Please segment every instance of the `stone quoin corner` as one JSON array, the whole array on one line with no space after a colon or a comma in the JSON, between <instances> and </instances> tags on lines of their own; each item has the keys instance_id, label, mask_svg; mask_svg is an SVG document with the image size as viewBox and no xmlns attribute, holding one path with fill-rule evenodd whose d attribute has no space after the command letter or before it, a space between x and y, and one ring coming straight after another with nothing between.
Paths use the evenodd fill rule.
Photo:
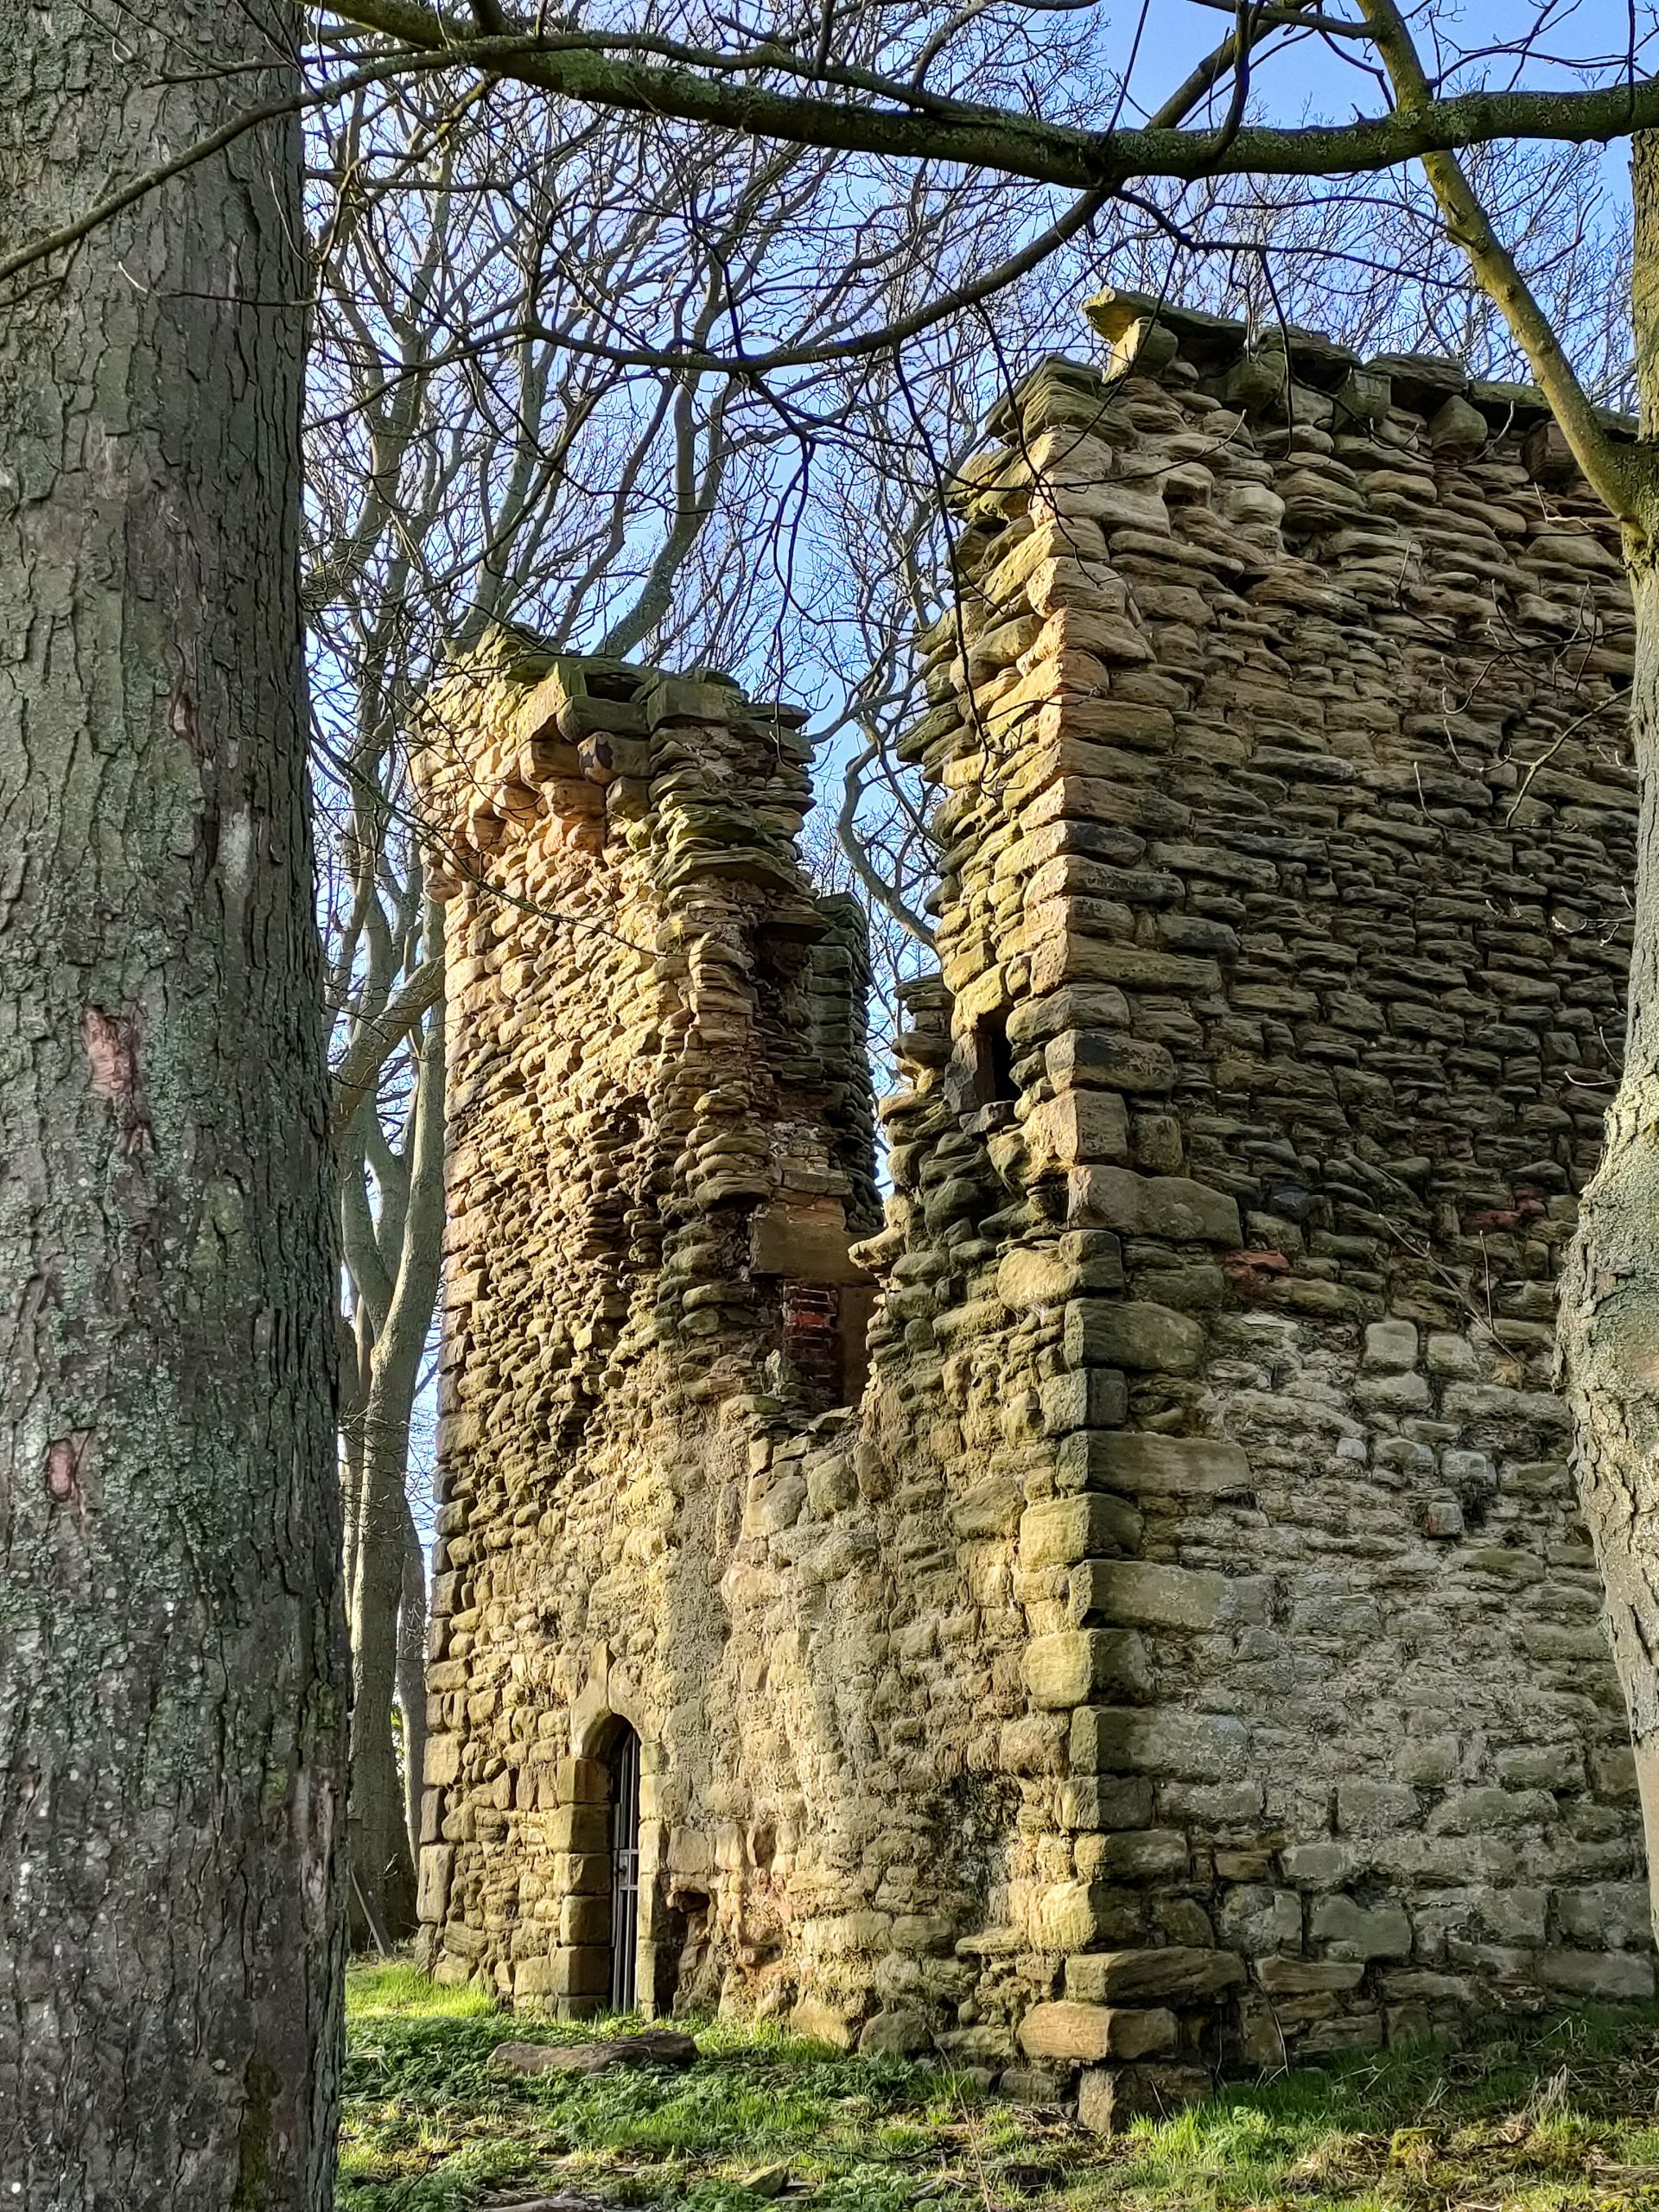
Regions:
<instances>
[{"instance_id":1,"label":"stone quoin corner","mask_svg":"<svg viewBox=\"0 0 1659 2212\"><path fill-rule=\"evenodd\" d=\"M505 632L450 669L429 701L416 765L448 895L451 1130L439 1535L420 1883L424 1955L439 1975L573 2013L723 2005L869 2051L942 2050L1038 2099L1076 2087L1092 2126L1179 2102L1223 2074L1473 2026L1496 2009L1655 1992L1630 1741L1552 1382L1552 1286L1617 1071L1637 815L1623 728L1631 635L1616 528L1580 481L1537 395L1426 357L1360 362L1334 345L1105 294L1089 308L1106 353L1046 365L999 409L955 496L959 601L930 636L931 711L906 743L937 800L938 973L909 988L899 1090L882 1103L893 1193L877 1197L859 910L812 891L794 842L810 796L802 715L711 676L561 658Z\"/></svg>"}]
</instances>

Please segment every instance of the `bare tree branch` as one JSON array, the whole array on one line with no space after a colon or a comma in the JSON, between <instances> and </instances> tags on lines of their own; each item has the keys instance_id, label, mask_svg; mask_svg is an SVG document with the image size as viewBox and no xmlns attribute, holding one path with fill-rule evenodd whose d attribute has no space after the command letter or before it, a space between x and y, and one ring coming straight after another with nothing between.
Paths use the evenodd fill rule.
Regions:
<instances>
[{"instance_id":1,"label":"bare tree branch","mask_svg":"<svg viewBox=\"0 0 1659 2212\"><path fill-rule=\"evenodd\" d=\"M379 1015L360 1026L345 1055L334 1067L331 1124L337 1138L342 1135L375 1086L387 1062L420 1022L424 1014L443 996L444 964L441 952L429 957L397 989Z\"/></svg>"}]
</instances>

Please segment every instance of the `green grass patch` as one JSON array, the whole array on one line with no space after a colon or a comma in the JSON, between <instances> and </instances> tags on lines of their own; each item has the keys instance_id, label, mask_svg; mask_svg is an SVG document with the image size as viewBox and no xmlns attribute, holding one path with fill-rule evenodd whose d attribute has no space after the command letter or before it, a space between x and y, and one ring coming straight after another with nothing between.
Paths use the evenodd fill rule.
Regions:
<instances>
[{"instance_id":1,"label":"green grass patch","mask_svg":"<svg viewBox=\"0 0 1659 2212\"><path fill-rule=\"evenodd\" d=\"M772 2165L788 2169L779 2212L810 2204L813 2212L993 2212L1043 2204L1061 2212L1576 2212L1659 2204L1659 2010L1531 2025L1471 2051L1405 2050L1290 2074L1103 2143L1063 2118L990 2100L939 2067L837 2055L772 2030L692 2021L705 2056L694 2068L519 2077L493 2072L488 2053L506 2038L575 2043L639 2024L620 2020L580 2027L501 2013L480 1993L440 1989L404 1963L354 1968L348 1982L348 2042L339 2212L471 2212L511 2196L572 2190L618 2204L691 2212L758 2212L744 2177Z\"/></svg>"}]
</instances>

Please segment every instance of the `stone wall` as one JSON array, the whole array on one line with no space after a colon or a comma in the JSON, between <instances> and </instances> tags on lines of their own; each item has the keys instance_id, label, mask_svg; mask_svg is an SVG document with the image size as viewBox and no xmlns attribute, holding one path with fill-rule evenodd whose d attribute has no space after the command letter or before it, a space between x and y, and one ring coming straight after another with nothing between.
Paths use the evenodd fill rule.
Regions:
<instances>
[{"instance_id":1,"label":"stone wall","mask_svg":"<svg viewBox=\"0 0 1659 2212\"><path fill-rule=\"evenodd\" d=\"M998 1768L995 1712L1019 1704L1022 1619L1009 1605L984 1629L966 1586L959 1548L1016 1509L1006 1481L990 1503L950 1496L940 1466L954 1452L935 1361L869 1389L861 1427L845 1405L861 1382L872 1280L847 1257L851 1236L876 1227L861 916L849 900L814 897L791 844L809 797L798 714L749 705L728 683L552 657L503 637L449 677L433 702L417 768L428 811L447 848L452 1041L440 1519L421 1894L435 1970L580 2013L598 2009L608 1983L604 1739L619 1717L638 1729L645 1758L641 1993L647 2004L737 2002L871 2045L915 2044L976 1980L953 1942L985 1921L1017 1792Z\"/></svg>"},{"instance_id":2,"label":"stone wall","mask_svg":"<svg viewBox=\"0 0 1659 2212\"><path fill-rule=\"evenodd\" d=\"M725 689L607 671L475 664L452 677L426 758L434 818L455 843L453 1209L442 1453L445 1500L423 1897L439 1969L578 2006L594 1996L595 1732L620 1713L645 1742L648 1965L658 1996L773 2012L866 2048L940 2046L1027 2094L1077 2089L1096 2123L1199 2087L1211 2069L1471 2028L1496 2008L1654 1989L1629 1745L1550 1382L1551 1285L1617 1063L1635 801L1621 728L1630 614L1615 542L1531 394L1421 358L1362 364L1306 333L1249 351L1241 327L1107 295L1091 307L1106 364L1049 363L1001 410L959 497L959 602L929 641L932 709L907 748L940 794L939 977L912 988L901 1090L884 1104L893 1192L856 1256L880 1283L855 1406L859 1294L844 1236L873 1227L851 918L811 899L789 849L806 795L800 746Z\"/></svg>"}]
</instances>

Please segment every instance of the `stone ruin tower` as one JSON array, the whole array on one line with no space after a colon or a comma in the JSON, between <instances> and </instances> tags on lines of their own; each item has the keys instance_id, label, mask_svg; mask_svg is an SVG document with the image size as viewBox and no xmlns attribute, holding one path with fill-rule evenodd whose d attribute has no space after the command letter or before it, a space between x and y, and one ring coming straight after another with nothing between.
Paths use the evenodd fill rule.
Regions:
<instances>
[{"instance_id":1,"label":"stone ruin tower","mask_svg":"<svg viewBox=\"0 0 1659 2212\"><path fill-rule=\"evenodd\" d=\"M419 765L432 823L453 852L451 1179L439 1548L420 1904L435 1971L581 2015L620 2001L747 2010L866 2050L939 2050L1104 2126L1239 2069L1473 2027L1497 2009L1654 1993L1632 1761L1550 1377L1552 1283L1617 1071L1635 804L1620 711L1631 640L1617 543L1529 388L1474 383L1443 359L1379 359L1109 294L1090 306L1103 355L1045 365L997 413L957 499L959 600L929 641L932 709L907 746L937 797L938 976L911 988L899 1090L883 1103L893 1189L880 1221L873 1179L856 914L811 892L792 843L810 797L798 717L707 677L553 658L505 639L449 674Z\"/></svg>"}]
</instances>

